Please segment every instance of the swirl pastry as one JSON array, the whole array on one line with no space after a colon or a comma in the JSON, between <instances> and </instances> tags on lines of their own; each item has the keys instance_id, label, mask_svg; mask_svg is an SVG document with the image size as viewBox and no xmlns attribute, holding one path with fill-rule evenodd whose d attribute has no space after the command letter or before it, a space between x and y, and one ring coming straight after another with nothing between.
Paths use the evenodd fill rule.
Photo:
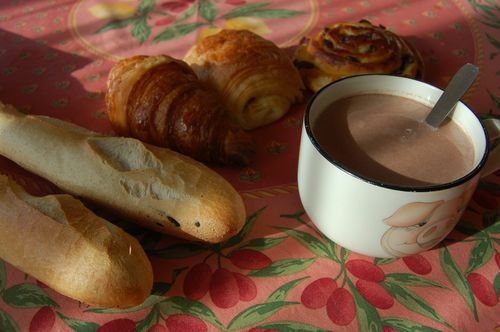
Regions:
<instances>
[{"instance_id":1,"label":"swirl pastry","mask_svg":"<svg viewBox=\"0 0 500 332\"><path fill-rule=\"evenodd\" d=\"M231 119L244 129L253 129L268 124L277 120L287 113L291 105L302 100L303 96L303 84L299 73L286 53L272 42L246 30L233 30L225 29L213 35L208 36L202 39L188 51L184 60L189 63L200 79L213 85L219 93Z\"/></svg>"},{"instance_id":2,"label":"swirl pastry","mask_svg":"<svg viewBox=\"0 0 500 332\"><path fill-rule=\"evenodd\" d=\"M110 71L107 83L106 105L109 118L113 128L119 135L134 137L140 140L177 151L200 161L224 164L245 165L250 162L253 152L253 141L249 134L230 123L222 104L211 89L200 81L190 67L183 61L164 55L157 56L136 56L119 61Z\"/></svg>"},{"instance_id":3,"label":"swirl pastry","mask_svg":"<svg viewBox=\"0 0 500 332\"><path fill-rule=\"evenodd\" d=\"M294 64L299 70L306 86L312 91L316 91L327 84L344 77L362 74L389 74L417 78L422 78L423 65L420 55L409 43L399 36L381 26L375 26L365 20L355 23L339 23L328 26L311 38L304 38L294 53Z\"/></svg>"}]
</instances>

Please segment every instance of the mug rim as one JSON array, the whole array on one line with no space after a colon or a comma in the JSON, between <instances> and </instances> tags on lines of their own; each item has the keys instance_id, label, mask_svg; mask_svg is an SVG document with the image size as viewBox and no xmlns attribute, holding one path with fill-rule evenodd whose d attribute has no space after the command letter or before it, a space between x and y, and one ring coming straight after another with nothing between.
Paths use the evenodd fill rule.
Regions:
<instances>
[{"instance_id":1,"label":"mug rim","mask_svg":"<svg viewBox=\"0 0 500 332\"><path fill-rule=\"evenodd\" d=\"M475 167L468 171L465 175L461 177L446 183L425 185L411 186L402 185L390 183L364 176L353 171L348 167L337 161L326 152L316 139L313 133L310 118L311 109L316 99L321 95L323 91L343 81L348 80L359 79L364 77L387 78L405 81L413 81L433 90L436 90L442 93L442 89L431 84L413 78L398 76L387 74L359 74L361 75L348 76L327 84L313 94L306 106L304 117L304 128L309 140L317 151L331 164L354 177L362 181L376 186L399 191L410 192L429 192L443 190L458 186L467 182L476 176L484 166L487 160L490 148L490 144L486 129L484 125L476 113L465 103L461 100L458 101L465 107L466 111L472 114L481 127L485 144L483 155Z\"/></svg>"}]
</instances>

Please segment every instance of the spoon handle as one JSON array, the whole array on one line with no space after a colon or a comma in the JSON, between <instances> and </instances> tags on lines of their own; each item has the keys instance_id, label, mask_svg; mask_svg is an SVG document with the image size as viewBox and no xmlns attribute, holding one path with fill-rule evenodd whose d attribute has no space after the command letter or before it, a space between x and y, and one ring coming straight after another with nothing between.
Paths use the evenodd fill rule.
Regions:
<instances>
[{"instance_id":1,"label":"spoon handle","mask_svg":"<svg viewBox=\"0 0 500 332\"><path fill-rule=\"evenodd\" d=\"M469 63L467 63L458 70L451 80L431 111L427 116L425 120L426 123L435 128L439 127L441 123L452 111L459 100L468 89L476 78L479 72L478 67Z\"/></svg>"}]
</instances>

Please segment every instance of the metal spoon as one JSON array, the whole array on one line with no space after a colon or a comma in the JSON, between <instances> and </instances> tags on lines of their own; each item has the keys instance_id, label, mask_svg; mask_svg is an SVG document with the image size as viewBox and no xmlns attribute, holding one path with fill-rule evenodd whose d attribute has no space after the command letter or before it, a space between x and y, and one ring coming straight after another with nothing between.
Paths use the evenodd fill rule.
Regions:
<instances>
[{"instance_id":1,"label":"metal spoon","mask_svg":"<svg viewBox=\"0 0 500 332\"><path fill-rule=\"evenodd\" d=\"M459 69L453 77L440 97L424 121L434 128L438 128L447 116L452 112L459 100L469 88L476 78L479 72L478 67L469 63L467 63Z\"/></svg>"}]
</instances>

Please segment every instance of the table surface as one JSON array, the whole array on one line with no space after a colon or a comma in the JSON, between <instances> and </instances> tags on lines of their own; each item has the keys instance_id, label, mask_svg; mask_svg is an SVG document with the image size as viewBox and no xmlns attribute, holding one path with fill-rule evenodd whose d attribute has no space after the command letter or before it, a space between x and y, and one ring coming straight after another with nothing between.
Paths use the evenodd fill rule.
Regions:
<instances>
[{"instance_id":1,"label":"table surface","mask_svg":"<svg viewBox=\"0 0 500 332\"><path fill-rule=\"evenodd\" d=\"M294 106L279 122L253 131L257 144L257 159L251 166L239 169L216 168L243 196L247 211L247 222L242 232L227 242L210 246L182 241L134 227L110 216L111 220L120 224L140 239L153 264L155 283L152 294L143 305L127 310L116 310L92 307L64 297L0 259L0 330L39 331L220 331L354 331L499 331L500 325L500 172L483 178L460 222L451 234L437 247L423 254L403 259L378 259L353 253L328 240L319 233L303 210L297 191L296 173L299 139L305 104ZM327 24L366 18L407 38L421 51L425 64L425 81L443 87L462 64L469 62L479 65L481 75L463 99L479 114L499 115L500 111L500 14L498 2L485 0L423 0L297 1L193 0L163 1L95 0L81 1L59 0L5 0L0 3L0 100L29 113L50 115L107 134L112 134L104 108L105 83L109 69L118 59L136 54L167 54L180 59L199 36L215 28L248 28L286 48L293 47L303 37L313 34ZM199 279L227 275L240 281L241 299L229 308L220 308L220 299L236 290L230 285L219 285L220 292L210 291L195 300L184 295L185 280L201 264L206 264L211 273L200 274ZM40 193L51 193L51 185L4 159L0 159L0 171L12 175L21 183ZM314 307L314 301L329 298L328 304Z\"/></svg>"}]
</instances>

